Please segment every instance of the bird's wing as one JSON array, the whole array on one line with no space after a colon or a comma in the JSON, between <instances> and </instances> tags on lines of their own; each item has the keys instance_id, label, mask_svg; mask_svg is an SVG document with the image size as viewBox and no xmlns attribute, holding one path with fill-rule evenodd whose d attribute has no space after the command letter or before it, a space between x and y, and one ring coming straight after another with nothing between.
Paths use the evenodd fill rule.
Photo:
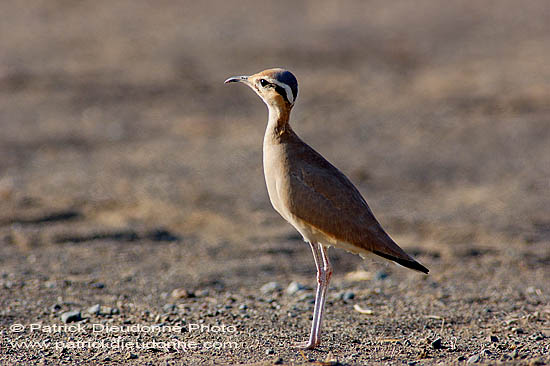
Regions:
<instances>
[{"instance_id":1,"label":"bird's wing","mask_svg":"<svg viewBox=\"0 0 550 366\"><path fill-rule=\"evenodd\" d=\"M357 189L346 176L313 149L299 139L287 147L288 156L287 163L287 175L286 190L288 194L286 198L287 206L292 214L324 233L338 240L358 246L381 256L395 261L407 267L426 272L427 270L402 250L389 236L383 229L374 216L368 205Z\"/></svg>"}]
</instances>

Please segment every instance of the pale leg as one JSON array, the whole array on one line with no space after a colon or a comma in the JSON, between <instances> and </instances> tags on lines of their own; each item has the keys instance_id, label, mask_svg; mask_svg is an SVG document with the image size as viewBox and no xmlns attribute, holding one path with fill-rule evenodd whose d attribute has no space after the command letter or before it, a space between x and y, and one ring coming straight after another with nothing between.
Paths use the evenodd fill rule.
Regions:
<instances>
[{"instance_id":1,"label":"pale leg","mask_svg":"<svg viewBox=\"0 0 550 366\"><path fill-rule=\"evenodd\" d=\"M332 270L328 258L328 254L323 246L317 243L310 243L312 250L317 270L317 280L318 284L317 286L314 310L312 325L309 339L307 342L298 344L296 346L301 348L312 349L320 344L320 337L322 317L326 298L326 294L328 287L328 283L332 274Z\"/></svg>"},{"instance_id":2,"label":"pale leg","mask_svg":"<svg viewBox=\"0 0 550 366\"><path fill-rule=\"evenodd\" d=\"M321 253L323 264L324 284L321 290L321 298L320 302L321 304L318 315L318 323L317 332L315 337L318 345L320 343L320 339L322 320L324 312L324 306L326 301L326 297L329 285L333 272L332 267L329 260L328 251L328 247L321 245Z\"/></svg>"}]
</instances>

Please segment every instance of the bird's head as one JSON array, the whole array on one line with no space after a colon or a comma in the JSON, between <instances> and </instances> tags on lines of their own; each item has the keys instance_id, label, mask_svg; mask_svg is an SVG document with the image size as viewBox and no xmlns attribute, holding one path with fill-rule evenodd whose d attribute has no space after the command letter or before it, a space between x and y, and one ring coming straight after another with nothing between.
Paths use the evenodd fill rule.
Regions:
<instances>
[{"instance_id":1,"label":"bird's head","mask_svg":"<svg viewBox=\"0 0 550 366\"><path fill-rule=\"evenodd\" d=\"M294 105L298 92L298 85L295 76L289 71L279 68L275 68L262 71L256 74L249 76L239 76L228 78L224 83L239 82L244 83L256 92L269 107L289 109Z\"/></svg>"}]
</instances>

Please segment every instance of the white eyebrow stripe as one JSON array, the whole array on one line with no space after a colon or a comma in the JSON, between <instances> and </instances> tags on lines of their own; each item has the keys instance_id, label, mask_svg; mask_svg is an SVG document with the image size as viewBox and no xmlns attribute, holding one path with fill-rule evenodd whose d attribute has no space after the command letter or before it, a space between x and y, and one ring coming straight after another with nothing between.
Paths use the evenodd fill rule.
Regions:
<instances>
[{"instance_id":1,"label":"white eyebrow stripe","mask_svg":"<svg viewBox=\"0 0 550 366\"><path fill-rule=\"evenodd\" d=\"M286 90L287 100L292 104L294 101L294 97L291 89L287 84L283 83L280 82L274 79L268 79L268 81L281 87Z\"/></svg>"}]
</instances>

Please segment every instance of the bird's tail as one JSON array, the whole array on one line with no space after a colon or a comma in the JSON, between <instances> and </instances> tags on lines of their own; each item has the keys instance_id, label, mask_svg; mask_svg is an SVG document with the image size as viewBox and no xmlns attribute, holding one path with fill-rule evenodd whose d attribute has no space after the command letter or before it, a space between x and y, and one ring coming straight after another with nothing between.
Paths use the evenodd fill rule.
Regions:
<instances>
[{"instance_id":1,"label":"bird's tail","mask_svg":"<svg viewBox=\"0 0 550 366\"><path fill-rule=\"evenodd\" d=\"M376 245L371 245L370 249L373 253L387 259L395 262L405 267L428 274L429 270L409 255L400 247L395 242L382 228L380 225L377 225L376 240Z\"/></svg>"},{"instance_id":2,"label":"bird's tail","mask_svg":"<svg viewBox=\"0 0 550 366\"><path fill-rule=\"evenodd\" d=\"M373 253L387 259L395 262L405 267L422 272L427 274L429 271L426 267L421 264L407 255L410 259L405 259L401 256L398 257L393 255L376 250Z\"/></svg>"}]
</instances>

